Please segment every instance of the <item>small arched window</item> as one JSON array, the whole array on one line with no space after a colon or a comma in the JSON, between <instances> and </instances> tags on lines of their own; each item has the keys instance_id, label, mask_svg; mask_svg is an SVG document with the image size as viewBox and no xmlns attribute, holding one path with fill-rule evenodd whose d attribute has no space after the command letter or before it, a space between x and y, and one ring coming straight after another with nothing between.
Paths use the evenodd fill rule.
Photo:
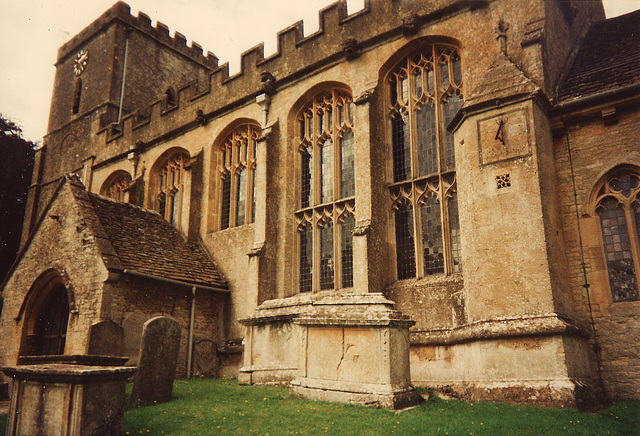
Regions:
<instances>
[{"instance_id":1,"label":"small arched window","mask_svg":"<svg viewBox=\"0 0 640 436\"><path fill-rule=\"evenodd\" d=\"M124 171L117 171L108 177L101 189L100 194L119 202L125 202L125 194L131 185L132 179L130 174Z\"/></svg>"},{"instance_id":2,"label":"small arched window","mask_svg":"<svg viewBox=\"0 0 640 436\"><path fill-rule=\"evenodd\" d=\"M251 124L244 124L234 129L225 139L220 146L218 171L221 177L220 202L220 229L225 229L253 222L255 218L255 197L254 185L256 166L257 140L260 135L261 127Z\"/></svg>"},{"instance_id":3,"label":"small arched window","mask_svg":"<svg viewBox=\"0 0 640 436\"><path fill-rule=\"evenodd\" d=\"M640 270L640 173L625 167L614 172L612 176L608 177L599 189L596 199L596 212L599 217L609 282L613 302L635 301L639 299L638 286L638 278Z\"/></svg>"},{"instance_id":4,"label":"small arched window","mask_svg":"<svg viewBox=\"0 0 640 436\"><path fill-rule=\"evenodd\" d=\"M393 182L390 187L395 238L396 272L398 280L436 274L462 272L455 164L455 153L453 135L446 127L463 103L463 90L461 60L459 52L456 48L442 45L432 45L405 58L392 69L386 78L387 111L391 151Z\"/></svg>"},{"instance_id":5,"label":"small arched window","mask_svg":"<svg viewBox=\"0 0 640 436\"><path fill-rule=\"evenodd\" d=\"M185 173L189 163L189 157L186 153L178 152L169 156L161 165L158 174L159 190L157 197L158 212L168 221L177 227L179 222L181 209L185 188Z\"/></svg>"},{"instance_id":6,"label":"small arched window","mask_svg":"<svg viewBox=\"0 0 640 436\"><path fill-rule=\"evenodd\" d=\"M177 102L176 98L176 94L173 88L168 88L165 92L165 103L167 108L171 108L175 106L176 106Z\"/></svg>"},{"instance_id":7,"label":"small arched window","mask_svg":"<svg viewBox=\"0 0 640 436\"><path fill-rule=\"evenodd\" d=\"M353 287L353 252L352 233L355 223L354 122L354 106L351 95L345 90L334 89L317 94L300 111L297 118L297 137L299 184L298 189L299 201L295 215L298 237L299 277L299 292Z\"/></svg>"},{"instance_id":8,"label":"small arched window","mask_svg":"<svg viewBox=\"0 0 640 436\"><path fill-rule=\"evenodd\" d=\"M82 89L82 79L78 78L76 81L73 97L72 113L74 114L78 114L80 106L81 97Z\"/></svg>"}]
</instances>

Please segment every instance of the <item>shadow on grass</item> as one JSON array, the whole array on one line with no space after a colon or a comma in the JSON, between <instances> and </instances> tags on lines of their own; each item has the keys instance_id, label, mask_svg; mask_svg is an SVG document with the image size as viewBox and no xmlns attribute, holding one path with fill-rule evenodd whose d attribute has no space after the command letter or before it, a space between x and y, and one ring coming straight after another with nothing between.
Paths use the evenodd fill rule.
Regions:
<instances>
[{"instance_id":1,"label":"shadow on grass","mask_svg":"<svg viewBox=\"0 0 640 436\"><path fill-rule=\"evenodd\" d=\"M443 400L433 396L421 406L401 412L375 409L352 405L304 400L290 396L287 388L272 386L239 386L236 381L228 380L198 379L186 380L175 381L172 401L144 407L128 409L125 414L125 434L161 434L170 435L197 434L201 435L222 433L275 435L290 434L350 434L365 435L388 434L461 435L630 435L637 434L640 427L640 402L621 402L599 413L581 413L574 410L554 409L486 403L469 403L457 400Z\"/></svg>"}]
</instances>

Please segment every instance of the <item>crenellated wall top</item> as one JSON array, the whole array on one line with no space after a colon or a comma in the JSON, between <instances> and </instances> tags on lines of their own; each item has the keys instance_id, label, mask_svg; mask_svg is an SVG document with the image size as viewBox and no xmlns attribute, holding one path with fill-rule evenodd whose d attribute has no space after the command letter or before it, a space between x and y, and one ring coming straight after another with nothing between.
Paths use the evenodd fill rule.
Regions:
<instances>
[{"instance_id":1,"label":"crenellated wall top","mask_svg":"<svg viewBox=\"0 0 640 436\"><path fill-rule=\"evenodd\" d=\"M299 21L277 33L277 52L264 58L264 43L259 44L241 54L240 72L230 77L228 62L213 69L205 83L194 80L177 88L176 104L169 107L161 100L151 103L150 107L139 108L125 117L123 125L101 126L100 134L105 133L107 142L123 137L126 142L133 143L140 141L148 144L156 138L166 138L171 131L182 130L189 124L205 123L237 105L245 104L261 94L273 92L279 87L296 80L325 65L335 62L355 60L361 52L386 40L414 34L421 26L472 9L484 8L489 4L489 0L465 1L447 0L425 1L406 0L380 1L365 0L364 8L356 13L348 14L345 0L341 0L319 10L319 30L309 35L303 35L303 22ZM122 14L121 10L128 10L126 5L118 3L111 10L111 14ZM103 16L97 21L110 19ZM210 94L216 98L206 98Z\"/></svg>"},{"instance_id":2,"label":"crenellated wall top","mask_svg":"<svg viewBox=\"0 0 640 436\"><path fill-rule=\"evenodd\" d=\"M196 62L211 69L218 67L218 58L211 52L204 53L201 45L192 41L191 46L187 45L186 37L178 31L174 32L174 37L170 36L169 27L159 21L152 27L150 17L142 12L135 16L131 15L130 6L122 1L119 1L83 30L59 48L56 65L60 63L89 39L115 21L123 23L153 38L158 42L178 52Z\"/></svg>"}]
</instances>

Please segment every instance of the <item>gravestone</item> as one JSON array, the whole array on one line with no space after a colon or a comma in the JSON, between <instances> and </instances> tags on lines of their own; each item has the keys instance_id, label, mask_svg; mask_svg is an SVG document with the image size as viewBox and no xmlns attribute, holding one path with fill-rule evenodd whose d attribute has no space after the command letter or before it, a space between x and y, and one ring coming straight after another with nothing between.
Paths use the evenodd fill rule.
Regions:
<instances>
[{"instance_id":1,"label":"gravestone","mask_svg":"<svg viewBox=\"0 0 640 436\"><path fill-rule=\"evenodd\" d=\"M128 357L127 365L137 366L138 362L139 349L142 335L143 326L146 321L150 319L149 316L139 311L136 311L125 314L122 324L124 331L124 339L123 343L124 349L124 356Z\"/></svg>"},{"instance_id":2,"label":"gravestone","mask_svg":"<svg viewBox=\"0 0 640 436\"><path fill-rule=\"evenodd\" d=\"M134 378L131 399L132 405L149 404L155 402L161 402L170 400L176 368L181 334L181 328L176 321L168 317L159 316L151 319L144 323L138 362L138 370Z\"/></svg>"},{"instance_id":3,"label":"gravestone","mask_svg":"<svg viewBox=\"0 0 640 436\"><path fill-rule=\"evenodd\" d=\"M216 377L218 374L218 363L217 346L215 342L206 338L196 337L193 347L193 359L191 375L195 377Z\"/></svg>"},{"instance_id":4,"label":"gravestone","mask_svg":"<svg viewBox=\"0 0 640 436\"><path fill-rule=\"evenodd\" d=\"M123 344L124 331L123 327L111 320L104 320L91 325L88 351L88 355L118 356L122 356L124 351Z\"/></svg>"}]
</instances>

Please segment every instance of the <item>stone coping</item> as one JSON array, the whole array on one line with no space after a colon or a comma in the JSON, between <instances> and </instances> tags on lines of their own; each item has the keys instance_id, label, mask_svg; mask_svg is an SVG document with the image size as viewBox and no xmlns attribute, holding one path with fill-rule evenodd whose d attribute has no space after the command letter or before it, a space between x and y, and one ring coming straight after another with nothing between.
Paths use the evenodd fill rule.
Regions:
<instances>
[{"instance_id":1,"label":"stone coping","mask_svg":"<svg viewBox=\"0 0 640 436\"><path fill-rule=\"evenodd\" d=\"M318 326L322 325L341 326L362 326L373 327L378 326L403 327L408 328L414 325L416 321L405 318L404 319L400 318L396 319L392 318L382 318L378 319L372 318L347 318L325 317L302 317L293 319L293 323L304 326Z\"/></svg>"},{"instance_id":2,"label":"stone coping","mask_svg":"<svg viewBox=\"0 0 640 436\"><path fill-rule=\"evenodd\" d=\"M123 381L130 377L137 371L137 367L111 366L93 366L70 364L50 363L52 364L40 364L28 365L8 366L0 368L5 375L15 380L21 380L34 381L48 383L65 383L80 384L99 383L114 381Z\"/></svg>"},{"instance_id":3,"label":"stone coping","mask_svg":"<svg viewBox=\"0 0 640 436\"><path fill-rule=\"evenodd\" d=\"M490 320L478 321L474 323L448 330L438 331L410 331L412 345L446 345L469 342L477 340L483 340L529 336L541 336L564 335L580 336L587 338L590 334L583 329L568 322L554 314L550 315L534 316L510 319Z\"/></svg>"},{"instance_id":4,"label":"stone coping","mask_svg":"<svg viewBox=\"0 0 640 436\"><path fill-rule=\"evenodd\" d=\"M18 365L51 364L55 363L94 366L121 366L125 364L128 359L128 357L102 355L46 355L42 356L20 356L18 359Z\"/></svg>"},{"instance_id":5,"label":"stone coping","mask_svg":"<svg viewBox=\"0 0 640 436\"><path fill-rule=\"evenodd\" d=\"M359 325L390 325L383 320L396 320L409 323L409 317L394 309L395 303L387 298L381 293L337 293L333 291L305 294L301 294L290 297L265 301L255 309L255 314L238 321L244 325L254 325L288 321L293 321L299 324L304 324L298 318L303 319L310 324L327 324L328 318L343 325L346 322Z\"/></svg>"}]
</instances>

